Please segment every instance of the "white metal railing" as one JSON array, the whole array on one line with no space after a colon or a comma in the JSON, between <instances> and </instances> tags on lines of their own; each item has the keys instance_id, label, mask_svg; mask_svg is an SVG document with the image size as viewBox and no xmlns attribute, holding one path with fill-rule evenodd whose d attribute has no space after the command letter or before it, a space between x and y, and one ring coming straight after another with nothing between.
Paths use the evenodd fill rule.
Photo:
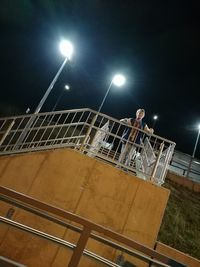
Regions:
<instances>
[{"instance_id":1,"label":"white metal railing","mask_svg":"<svg viewBox=\"0 0 200 267\"><path fill-rule=\"evenodd\" d=\"M177 174L185 177L196 182L200 183L200 160L191 156L191 155L186 154L179 151L174 151L173 156L170 163L169 169L175 173L177 173Z\"/></svg>"},{"instance_id":2,"label":"white metal railing","mask_svg":"<svg viewBox=\"0 0 200 267\"><path fill-rule=\"evenodd\" d=\"M123 170L133 173L142 179L149 180L159 185L163 184L165 177L167 168L173 154L175 143L156 135L147 135L145 131L130 127L135 131L137 136L140 135L140 142L133 140L126 140L122 138L123 131L128 126L118 120L106 115L90 109L76 109L74 110L69 110L52 112L4 118L0 118L0 155L10 154L49 149L68 147L79 150L82 153L84 153L91 157L96 157L109 163Z\"/></svg>"}]
</instances>

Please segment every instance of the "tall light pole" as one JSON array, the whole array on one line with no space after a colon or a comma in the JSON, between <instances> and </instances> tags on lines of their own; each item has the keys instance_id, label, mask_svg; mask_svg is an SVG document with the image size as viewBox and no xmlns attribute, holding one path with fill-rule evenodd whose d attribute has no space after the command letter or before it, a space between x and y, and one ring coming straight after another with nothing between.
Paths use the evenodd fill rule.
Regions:
<instances>
[{"instance_id":1,"label":"tall light pole","mask_svg":"<svg viewBox=\"0 0 200 267\"><path fill-rule=\"evenodd\" d=\"M195 156L196 150L199 138L200 134L200 123L198 126L198 132L195 144L192 155L193 159Z\"/></svg>"},{"instance_id":2,"label":"tall light pole","mask_svg":"<svg viewBox=\"0 0 200 267\"><path fill-rule=\"evenodd\" d=\"M100 105L98 109L97 113L93 118L89 128L88 129L82 144L80 148L82 151L82 147L83 148L85 143L86 143L92 129L95 123L102 108L108 94L113 84L119 87L123 85L124 85L125 81L126 81L125 77L121 74L116 74L111 81L111 82L108 88Z\"/></svg>"},{"instance_id":3,"label":"tall light pole","mask_svg":"<svg viewBox=\"0 0 200 267\"><path fill-rule=\"evenodd\" d=\"M105 101L110 90L113 84L118 87L119 87L123 86L126 81L125 77L121 74L116 74L111 81L111 82L108 88L102 101L99 107L98 112L98 114L101 110Z\"/></svg>"},{"instance_id":4,"label":"tall light pole","mask_svg":"<svg viewBox=\"0 0 200 267\"><path fill-rule=\"evenodd\" d=\"M52 110L53 111L54 111L58 104L61 98L66 90L69 91L70 90L70 86L66 84L64 87L64 90L62 90L56 101L56 102Z\"/></svg>"},{"instance_id":5,"label":"tall light pole","mask_svg":"<svg viewBox=\"0 0 200 267\"><path fill-rule=\"evenodd\" d=\"M64 61L53 79L46 91L44 95L40 101L34 112L34 114L38 114L39 113L47 98L54 86L63 69L67 62L71 59L73 52L73 46L70 42L66 40L62 40L59 47L60 49L60 51L65 58ZM33 124L36 117L35 116L31 116L28 121L24 129L21 133L16 143L16 148L18 148L19 144L22 144L28 131L28 129L30 129Z\"/></svg>"},{"instance_id":6,"label":"tall light pole","mask_svg":"<svg viewBox=\"0 0 200 267\"><path fill-rule=\"evenodd\" d=\"M153 117L153 123L152 128L154 128L156 123L158 119L158 117L159 116L155 115Z\"/></svg>"},{"instance_id":7,"label":"tall light pole","mask_svg":"<svg viewBox=\"0 0 200 267\"><path fill-rule=\"evenodd\" d=\"M60 51L65 58L65 59L55 76L51 83L50 84L44 95L36 108L34 114L35 114L39 113L48 96L53 88L64 67L69 60L71 59L73 52L73 46L69 41L65 40L62 40L60 44Z\"/></svg>"},{"instance_id":8,"label":"tall light pole","mask_svg":"<svg viewBox=\"0 0 200 267\"><path fill-rule=\"evenodd\" d=\"M192 155L190 159L186 174L186 177L189 177L190 172L193 160L194 160L195 155L198 142L200 134L200 123L198 126L198 132L194 147Z\"/></svg>"}]
</instances>

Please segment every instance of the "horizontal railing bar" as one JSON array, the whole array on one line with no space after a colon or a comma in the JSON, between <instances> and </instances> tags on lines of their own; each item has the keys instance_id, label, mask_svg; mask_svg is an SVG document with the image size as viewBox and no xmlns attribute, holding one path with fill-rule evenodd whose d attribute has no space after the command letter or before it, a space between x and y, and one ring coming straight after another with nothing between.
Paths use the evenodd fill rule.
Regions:
<instances>
[{"instance_id":1,"label":"horizontal railing bar","mask_svg":"<svg viewBox=\"0 0 200 267\"><path fill-rule=\"evenodd\" d=\"M60 238L54 236L38 230L28 226L1 216L0 215L0 220L1 222L21 230L27 232L44 239L50 241L51 241L60 245L67 247L72 250L76 248L76 245ZM120 250L132 256L134 256L146 262L156 264L156 266L166 267L170 267L170 265L164 264L158 261L141 254L140 253L131 251L123 247L121 247L116 244L116 249ZM109 266L113 267L120 266L92 252L84 249L83 254ZM107 243L107 245L111 245L108 242ZM82 231L83 230L79 231L82 232Z\"/></svg>"},{"instance_id":2,"label":"horizontal railing bar","mask_svg":"<svg viewBox=\"0 0 200 267\"><path fill-rule=\"evenodd\" d=\"M82 229L69 223L65 222L62 221L44 212L40 211L36 209L26 205L26 204L15 201L4 196L1 196L0 194L0 200L1 200L7 203L15 206L22 209L32 213L43 218L44 218L57 224L65 227L78 233L82 233ZM113 248L120 250L127 254L131 256L135 256L139 258L144 260L144 257L148 263L150 261L156 263L157 261L145 256L138 253L139 252L134 252L127 248L121 245L117 244L110 240L104 238L93 233L91 233L89 237L99 242L112 247Z\"/></svg>"},{"instance_id":3,"label":"horizontal railing bar","mask_svg":"<svg viewBox=\"0 0 200 267\"><path fill-rule=\"evenodd\" d=\"M23 149L17 151L15 150L7 152L9 151L1 151L2 156L3 155L14 154L19 154L23 153L32 152L46 150L56 149L70 147L70 149L73 145L73 148L80 146L80 144L70 143L67 143L63 144L59 144L51 145L51 148L48 144L48 146L38 147L31 148L31 150L30 152L30 148L21 148Z\"/></svg>"},{"instance_id":4,"label":"horizontal railing bar","mask_svg":"<svg viewBox=\"0 0 200 267\"><path fill-rule=\"evenodd\" d=\"M69 248L74 249L75 247L75 245L74 245L69 242L54 236L48 234L41 231L35 229L26 225L20 223L9 219L4 217L0 216L0 221L4 223L19 229L37 236L39 236L50 241L56 242L58 244L69 247Z\"/></svg>"},{"instance_id":5,"label":"horizontal railing bar","mask_svg":"<svg viewBox=\"0 0 200 267\"><path fill-rule=\"evenodd\" d=\"M185 168L171 164L170 166L174 167L175 168L179 169L183 171L187 171L189 169L187 167ZM200 175L200 171L194 170L192 169L191 168L189 172L193 174ZM191 176L190 179L192 178Z\"/></svg>"},{"instance_id":6,"label":"horizontal railing bar","mask_svg":"<svg viewBox=\"0 0 200 267\"><path fill-rule=\"evenodd\" d=\"M2 194L18 200L24 202L37 208L49 212L66 219L71 220L88 228L93 230L94 231L101 233L113 239L137 250L162 262L164 263L168 263L169 262L169 258L164 255L157 252L150 248L143 245L124 236L107 229L99 225L95 224L90 221L83 218L77 215L71 213L59 208L54 207L56 206L51 206L43 202L37 200L33 198L27 196L21 193L18 193L13 190L0 186L0 193Z\"/></svg>"},{"instance_id":7,"label":"horizontal railing bar","mask_svg":"<svg viewBox=\"0 0 200 267\"><path fill-rule=\"evenodd\" d=\"M80 135L78 136L73 136L61 138L54 139L42 140L27 142L25 142L21 145L28 145L32 144L35 145L33 144L43 143L57 141L67 140L76 139L80 139L85 137L85 135Z\"/></svg>"},{"instance_id":8,"label":"horizontal railing bar","mask_svg":"<svg viewBox=\"0 0 200 267\"><path fill-rule=\"evenodd\" d=\"M72 123L64 124L59 124L41 125L43 126L37 125L39 126L35 125L34 127L27 128L27 131L39 130L43 130L46 129L44 130L51 129L62 128L72 126L79 126L86 125L86 123L84 122L76 122ZM18 132L22 132L24 131L24 127L23 129L18 129L17 128ZM15 133L16 131L16 129L14 129L9 132L11 133Z\"/></svg>"},{"instance_id":9,"label":"horizontal railing bar","mask_svg":"<svg viewBox=\"0 0 200 267\"><path fill-rule=\"evenodd\" d=\"M45 233L41 231L37 230L33 228L19 223L3 217L1 215L0 217L0 221L3 223L13 227L32 234L39 237L44 239L50 241L68 248L72 250L76 249L76 245L64 240L59 238ZM94 253L87 250L84 250L83 253L84 255L89 257L106 265L112 267L120 267L120 266Z\"/></svg>"},{"instance_id":10,"label":"horizontal railing bar","mask_svg":"<svg viewBox=\"0 0 200 267\"><path fill-rule=\"evenodd\" d=\"M30 114L21 115L6 117L2 117L1 116L0 121L3 120L8 120L24 118L29 118L33 116L37 118L37 117L55 114L59 115L58 114L72 113L83 112L88 112L86 111L92 112L96 112L91 109L87 108L82 108L84 109L77 109L65 110L59 111L43 112L35 114L34 113Z\"/></svg>"},{"instance_id":11,"label":"horizontal railing bar","mask_svg":"<svg viewBox=\"0 0 200 267\"><path fill-rule=\"evenodd\" d=\"M33 141L29 142L25 142L22 144L21 145L21 146L30 145L30 144L35 145L42 143L51 142L62 141L63 139L63 141L75 139L81 139L85 137L85 135L81 135L79 136L74 136L62 138L53 139L43 140ZM7 145L1 146L2 148L11 147L12 147L16 144L11 144ZM50 145L45 145L47 146L43 146L42 148L52 146ZM60 144L55 144L57 143L53 144L54 147L54 145L58 145ZM35 147L31 147L31 150L33 148ZM20 148L23 149L25 148ZM29 149L30 151L30 148L28 148ZM65 144L67 144L66 142ZM73 144L75 144L74 142Z\"/></svg>"}]
</instances>

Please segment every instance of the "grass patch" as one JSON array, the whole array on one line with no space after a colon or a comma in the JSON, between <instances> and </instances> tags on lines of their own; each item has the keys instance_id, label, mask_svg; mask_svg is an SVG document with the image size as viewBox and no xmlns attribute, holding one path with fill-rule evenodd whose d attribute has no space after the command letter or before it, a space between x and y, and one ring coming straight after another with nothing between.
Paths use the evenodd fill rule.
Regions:
<instances>
[{"instance_id":1,"label":"grass patch","mask_svg":"<svg viewBox=\"0 0 200 267\"><path fill-rule=\"evenodd\" d=\"M165 244L192 256L200 260L200 194L192 192L187 189L180 186L169 181L167 181L163 187L170 189L171 192L161 227L158 237L158 240Z\"/></svg>"}]
</instances>

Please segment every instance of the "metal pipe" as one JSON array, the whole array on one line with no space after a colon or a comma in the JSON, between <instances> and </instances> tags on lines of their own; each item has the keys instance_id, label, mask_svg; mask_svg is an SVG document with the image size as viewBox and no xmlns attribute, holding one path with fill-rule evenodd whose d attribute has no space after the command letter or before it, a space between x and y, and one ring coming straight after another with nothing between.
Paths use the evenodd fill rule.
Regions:
<instances>
[{"instance_id":1,"label":"metal pipe","mask_svg":"<svg viewBox=\"0 0 200 267\"><path fill-rule=\"evenodd\" d=\"M15 120L13 119L8 127L8 128L2 137L0 141L0 146L1 146L6 138L9 134L12 128L15 123Z\"/></svg>"},{"instance_id":2,"label":"metal pipe","mask_svg":"<svg viewBox=\"0 0 200 267\"><path fill-rule=\"evenodd\" d=\"M160 146L159 153L158 155L155 163L154 166L150 180L153 182L155 177L156 172L159 162L161 156L164 146L164 142L162 142Z\"/></svg>"}]
</instances>

